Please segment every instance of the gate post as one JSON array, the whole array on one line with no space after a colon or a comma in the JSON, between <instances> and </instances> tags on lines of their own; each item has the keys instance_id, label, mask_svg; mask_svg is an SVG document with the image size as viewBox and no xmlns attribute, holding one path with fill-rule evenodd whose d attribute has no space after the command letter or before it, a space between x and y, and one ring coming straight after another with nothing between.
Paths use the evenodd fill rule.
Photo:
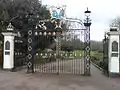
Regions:
<instances>
[{"instance_id":1,"label":"gate post","mask_svg":"<svg viewBox=\"0 0 120 90\"><path fill-rule=\"evenodd\" d=\"M90 54L90 49L91 51L90 44L90 31L91 21L89 17L91 15L88 15L92 12L90 11L88 11L88 7L86 12L85 10L86 18L84 24L84 25L86 29L85 31L84 29L84 38L85 46L84 50L85 48L84 53L84 75L86 76L90 76L91 75L90 70L90 57L91 59Z\"/></svg>"},{"instance_id":2,"label":"gate post","mask_svg":"<svg viewBox=\"0 0 120 90\"><path fill-rule=\"evenodd\" d=\"M28 29L29 29L27 33L28 33L28 37L27 41L28 45L28 51L27 54L28 52L27 61L27 73L34 73L34 58L35 54L34 47L34 33L35 35L34 31L35 27L35 23L33 21L33 17L34 19L33 14L34 13L30 13L28 14L29 22L27 23L29 23L28 27L29 25Z\"/></svg>"},{"instance_id":3,"label":"gate post","mask_svg":"<svg viewBox=\"0 0 120 90\"><path fill-rule=\"evenodd\" d=\"M4 44L3 57L4 57L3 64L3 69L10 70L12 70L14 67L14 37L18 35L13 31L14 29L14 27L10 24L12 23L10 23L7 28L7 31L2 32L2 33L4 36Z\"/></svg>"},{"instance_id":4,"label":"gate post","mask_svg":"<svg viewBox=\"0 0 120 90\"><path fill-rule=\"evenodd\" d=\"M109 47L108 52L109 57L108 62L108 66L109 76L113 76L119 74L120 74L120 69L119 65L120 53L119 55L120 51L119 52L120 47L119 49L120 43L119 44L120 40L120 30L119 32L118 28L110 28L110 32L108 32L109 44L109 45L108 49Z\"/></svg>"},{"instance_id":5,"label":"gate post","mask_svg":"<svg viewBox=\"0 0 120 90\"><path fill-rule=\"evenodd\" d=\"M33 37L34 39L34 34L33 30L29 30L28 33L28 54L27 58L28 58L27 64L28 70L27 68L27 73L34 73L34 45L33 47L34 42Z\"/></svg>"}]
</instances>

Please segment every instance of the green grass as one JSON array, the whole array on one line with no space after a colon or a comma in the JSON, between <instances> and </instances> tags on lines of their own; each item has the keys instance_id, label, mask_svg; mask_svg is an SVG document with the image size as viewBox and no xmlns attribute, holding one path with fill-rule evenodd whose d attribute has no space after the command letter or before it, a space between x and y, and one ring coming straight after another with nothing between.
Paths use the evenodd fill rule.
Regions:
<instances>
[{"instance_id":1,"label":"green grass","mask_svg":"<svg viewBox=\"0 0 120 90\"><path fill-rule=\"evenodd\" d=\"M84 51L80 50L75 50L74 53L75 53L77 57L83 57L84 55Z\"/></svg>"},{"instance_id":2,"label":"green grass","mask_svg":"<svg viewBox=\"0 0 120 90\"><path fill-rule=\"evenodd\" d=\"M79 58L83 57L84 53L84 51L80 50L74 50L76 51L68 52L61 51L60 54L59 58L62 60L66 60L69 59L69 60L73 58ZM57 52L51 52L52 55L50 57L50 53L46 53L44 52L42 56L41 53L37 53L39 54L35 56L35 63L44 63L54 61L56 60L56 56L54 54ZM46 55L45 56L45 54L46 54ZM44 57L46 58L43 58Z\"/></svg>"},{"instance_id":3,"label":"green grass","mask_svg":"<svg viewBox=\"0 0 120 90\"><path fill-rule=\"evenodd\" d=\"M92 52L91 53L91 61L99 66L99 67L104 68L104 67L103 64L104 66L103 57L103 53L102 52L94 51ZM107 64L106 63L106 65L107 65Z\"/></svg>"},{"instance_id":4,"label":"green grass","mask_svg":"<svg viewBox=\"0 0 120 90\"><path fill-rule=\"evenodd\" d=\"M102 60L103 58L103 53L97 52L98 51L95 51L91 52L91 57L94 57L98 60Z\"/></svg>"},{"instance_id":5,"label":"green grass","mask_svg":"<svg viewBox=\"0 0 120 90\"><path fill-rule=\"evenodd\" d=\"M76 50L69 52L61 51L60 53L60 57L83 57L84 55L84 51L82 50ZM97 57L102 56L102 54L97 52L98 51L91 51L91 56L93 56ZM42 56L45 56L48 58L50 57L50 53L46 53L46 55L45 55L45 51L41 57L40 53L37 53L39 54L35 57L38 58L42 58ZM53 52L51 53L54 57L56 55L53 55L57 52Z\"/></svg>"},{"instance_id":6,"label":"green grass","mask_svg":"<svg viewBox=\"0 0 120 90\"><path fill-rule=\"evenodd\" d=\"M73 50L75 51L67 52L61 51L60 54L59 58L62 60L68 60L69 58L69 60L73 58L80 58L84 57L84 51L82 50ZM39 52L37 56L36 54L35 60L35 63L44 63L54 61L56 60L56 56L54 54L57 52L51 52L52 54L50 57L50 53L46 53L46 58L42 58L45 57L45 51L43 55L42 56ZM91 57L95 57L97 61L98 60L101 60L103 58L103 54L96 51L91 51ZM93 60L92 59L92 61L93 61Z\"/></svg>"}]
</instances>

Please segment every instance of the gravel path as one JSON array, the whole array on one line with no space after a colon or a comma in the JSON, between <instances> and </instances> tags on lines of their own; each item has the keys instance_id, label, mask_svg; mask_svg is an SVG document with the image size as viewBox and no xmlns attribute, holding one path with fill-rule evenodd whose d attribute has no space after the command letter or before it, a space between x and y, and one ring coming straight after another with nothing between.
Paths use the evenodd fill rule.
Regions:
<instances>
[{"instance_id":1,"label":"gravel path","mask_svg":"<svg viewBox=\"0 0 120 90\"><path fill-rule=\"evenodd\" d=\"M37 73L31 74L27 74L23 71L13 72L9 72L0 70L0 90L120 90L120 78L109 78L103 75L98 69L93 66L91 66L91 71L92 75L88 77L75 75L62 75L44 74Z\"/></svg>"}]
</instances>

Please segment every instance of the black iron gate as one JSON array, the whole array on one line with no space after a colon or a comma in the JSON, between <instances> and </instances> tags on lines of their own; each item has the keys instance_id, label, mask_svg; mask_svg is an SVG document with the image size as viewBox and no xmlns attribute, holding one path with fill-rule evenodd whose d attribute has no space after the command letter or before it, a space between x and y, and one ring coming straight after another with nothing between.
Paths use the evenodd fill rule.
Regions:
<instances>
[{"instance_id":1,"label":"black iron gate","mask_svg":"<svg viewBox=\"0 0 120 90\"><path fill-rule=\"evenodd\" d=\"M59 73L57 74L66 73L86 75L90 75L90 47L89 32L89 28L79 29L69 29L71 28L64 30L60 29L52 30L53 31L47 30L39 30L41 29L29 30L28 33L28 52L29 50L28 59L29 61L27 65L28 65L28 72L34 72L51 73Z\"/></svg>"},{"instance_id":2,"label":"black iron gate","mask_svg":"<svg viewBox=\"0 0 120 90\"><path fill-rule=\"evenodd\" d=\"M54 36L55 37L56 40L51 44L47 48L43 50L39 50L40 46L38 43L37 44L36 50L37 50L35 57L35 60L34 69L36 72L49 73L65 73L80 74L84 74L84 42L84 31L82 30L76 30L74 31L68 31L62 32L62 33L58 31L54 32L45 32L47 31L41 32L34 32L36 33L35 40L37 42L43 37L44 37L44 41L43 44L47 39L48 41L48 45L51 38L52 40ZM76 33L78 34L75 34Z\"/></svg>"},{"instance_id":3,"label":"black iron gate","mask_svg":"<svg viewBox=\"0 0 120 90\"><path fill-rule=\"evenodd\" d=\"M64 29L61 20L56 19L52 20L40 20L39 24L37 26L36 24L36 29L32 29L35 27L29 28L28 35L28 62L27 64L28 68L28 72L33 72L52 73L56 73L58 74L65 73L85 75L90 75L90 27L91 23L89 22L89 18L87 17L85 22L83 23L82 24L81 20L75 21L73 19L67 20L64 21L68 23L64 23L69 26L65 26L65 28ZM74 22L78 23L77 27L76 24L72 24L70 23L74 23ZM49 22L49 24L47 27L46 23ZM50 27L52 27L55 29L50 29ZM72 20L74 21L69 21ZM68 24L69 22L70 24ZM50 25L52 26L49 26ZM81 27L78 27L79 26ZM73 28L74 27L76 28Z\"/></svg>"}]
</instances>

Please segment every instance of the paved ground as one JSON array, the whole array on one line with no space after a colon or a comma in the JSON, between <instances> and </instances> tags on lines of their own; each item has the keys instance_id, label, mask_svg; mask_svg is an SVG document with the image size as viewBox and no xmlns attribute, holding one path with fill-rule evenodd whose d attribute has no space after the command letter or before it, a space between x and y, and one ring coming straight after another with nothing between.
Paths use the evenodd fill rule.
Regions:
<instances>
[{"instance_id":1,"label":"paved ground","mask_svg":"<svg viewBox=\"0 0 120 90\"><path fill-rule=\"evenodd\" d=\"M120 90L120 78L114 78L110 79L110 78L104 76L99 70L92 66L92 76L88 77L80 76L64 75L58 75L60 76L54 75L44 75L39 73L33 74L25 74L23 71L15 72L0 71L0 90Z\"/></svg>"}]
</instances>

